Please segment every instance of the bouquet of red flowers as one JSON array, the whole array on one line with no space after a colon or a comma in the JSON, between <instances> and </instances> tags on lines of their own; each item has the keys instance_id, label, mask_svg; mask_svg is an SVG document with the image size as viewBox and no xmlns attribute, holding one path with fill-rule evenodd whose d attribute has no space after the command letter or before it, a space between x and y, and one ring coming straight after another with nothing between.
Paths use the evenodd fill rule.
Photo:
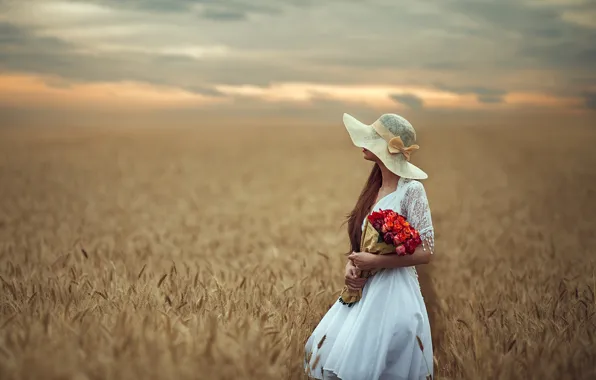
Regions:
<instances>
[{"instance_id":1,"label":"bouquet of red flowers","mask_svg":"<svg viewBox=\"0 0 596 380\"><path fill-rule=\"evenodd\" d=\"M401 256L409 254L413 254L416 249L422 242L418 231L409 224L406 218L392 210L380 210L370 214L366 219L361 241L361 251L379 254L390 254L395 253ZM344 304L351 306L361 298L362 294L362 290L352 291L345 286L338 300ZM366 278L374 274L374 271L363 271L360 276Z\"/></svg>"},{"instance_id":2,"label":"bouquet of red flowers","mask_svg":"<svg viewBox=\"0 0 596 380\"><path fill-rule=\"evenodd\" d=\"M415 250L422 242L419 234L417 230L413 228L405 218L392 210L381 210L377 212L372 212L367 218L367 220L377 233L377 243L383 242L389 245L393 245L395 249L395 253L399 255L413 254ZM374 233L366 235L374 240ZM372 246L364 245L369 248L374 249L374 243ZM370 252L375 252L372 250Z\"/></svg>"}]
</instances>

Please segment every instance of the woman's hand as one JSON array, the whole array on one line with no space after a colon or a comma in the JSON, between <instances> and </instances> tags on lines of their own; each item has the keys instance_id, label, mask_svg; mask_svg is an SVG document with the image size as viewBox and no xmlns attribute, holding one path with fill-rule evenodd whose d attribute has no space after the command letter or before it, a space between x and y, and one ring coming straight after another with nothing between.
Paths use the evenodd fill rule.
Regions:
<instances>
[{"instance_id":1,"label":"woman's hand","mask_svg":"<svg viewBox=\"0 0 596 380\"><path fill-rule=\"evenodd\" d=\"M367 280L366 278L360 278L361 271L353 265L352 261L348 261L346 266L345 277L345 284L350 290L355 291L359 290L359 289L363 288Z\"/></svg>"},{"instance_id":2,"label":"woman's hand","mask_svg":"<svg viewBox=\"0 0 596 380\"><path fill-rule=\"evenodd\" d=\"M351 260L358 269L361 270L369 271L377 268L378 260L378 255L366 252L352 252L352 254L348 256L348 259Z\"/></svg>"}]
</instances>

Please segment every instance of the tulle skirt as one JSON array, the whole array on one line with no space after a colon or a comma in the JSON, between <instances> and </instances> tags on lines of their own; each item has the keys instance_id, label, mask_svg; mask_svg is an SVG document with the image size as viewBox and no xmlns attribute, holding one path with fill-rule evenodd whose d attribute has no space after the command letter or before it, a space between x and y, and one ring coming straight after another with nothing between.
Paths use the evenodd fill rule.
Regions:
<instances>
[{"instance_id":1,"label":"tulle skirt","mask_svg":"<svg viewBox=\"0 0 596 380\"><path fill-rule=\"evenodd\" d=\"M363 298L351 307L344 305L337 301L324 316L307 341L305 348L305 371L310 377L318 379L365 380L397 380L424 379L433 374L433 361L430 324L415 269L410 267L382 270L369 279L363 290Z\"/></svg>"}]
</instances>

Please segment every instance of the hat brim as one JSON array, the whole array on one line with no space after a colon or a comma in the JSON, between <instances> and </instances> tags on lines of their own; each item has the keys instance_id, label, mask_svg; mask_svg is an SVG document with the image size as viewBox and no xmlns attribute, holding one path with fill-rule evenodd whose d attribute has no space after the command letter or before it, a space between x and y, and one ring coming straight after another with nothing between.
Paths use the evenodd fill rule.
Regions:
<instances>
[{"instance_id":1,"label":"hat brim","mask_svg":"<svg viewBox=\"0 0 596 380\"><path fill-rule=\"evenodd\" d=\"M371 125L364 124L349 114L344 113L343 118L343 122L354 145L358 147L367 149L378 157L389 170L400 177L414 179L427 179L428 175L421 169L407 161L402 154L391 154L388 150L387 143L374 129Z\"/></svg>"}]
</instances>

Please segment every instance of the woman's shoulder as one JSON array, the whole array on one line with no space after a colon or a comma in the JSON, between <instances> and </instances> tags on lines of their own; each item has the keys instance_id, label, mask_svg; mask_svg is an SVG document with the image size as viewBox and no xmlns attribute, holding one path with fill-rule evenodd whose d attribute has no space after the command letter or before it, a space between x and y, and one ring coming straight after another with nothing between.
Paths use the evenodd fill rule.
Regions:
<instances>
[{"instance_id":1,"label":"woman's shoulder","mask_svg":"<svg viewBox=\"0 0 596 380\"><path fill-rule=\"evenodd\" d=\"M412 205L420 201L427 201L426 191L422 182L418 180L414 179L405 179L403 188L402 192L401 203L406 205L406 207L410 207L407 205Z\"/></svg>"},{"instance_id":2,"label":"woman's shoulder","mask_svg":"<svg viewBox=\"0 0 596 380\"><path fill-rule=\"evenodd\" d=\"M414 179L405 178L404 181L404 189L406 193L406 194L411 193L423 192L425 191L423 183L421 181Z\"/></svg>"}]
</instances>

